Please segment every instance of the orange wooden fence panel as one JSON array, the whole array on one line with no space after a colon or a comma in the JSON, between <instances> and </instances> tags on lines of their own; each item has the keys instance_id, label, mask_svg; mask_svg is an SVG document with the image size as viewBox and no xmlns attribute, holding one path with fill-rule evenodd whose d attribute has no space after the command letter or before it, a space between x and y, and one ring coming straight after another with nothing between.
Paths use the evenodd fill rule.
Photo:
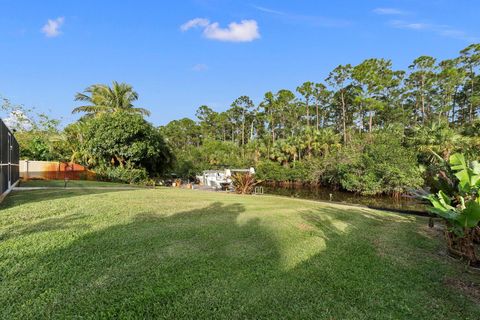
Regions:
<instances>
[{"instance_id":1,"label":"orange wooden fence panel","mask_svg":"<svg viewBox=\"0 0 480 320\"><path fill-rule=\"evenodd\" d=\"M20 160L20 177L24 180L36 179L51 180L61 180L65 179L74 180L95 180L95 173L92 171L81 165L73 163L58 162L52 161L40 161Z\"/></svg>"}]
</instances>

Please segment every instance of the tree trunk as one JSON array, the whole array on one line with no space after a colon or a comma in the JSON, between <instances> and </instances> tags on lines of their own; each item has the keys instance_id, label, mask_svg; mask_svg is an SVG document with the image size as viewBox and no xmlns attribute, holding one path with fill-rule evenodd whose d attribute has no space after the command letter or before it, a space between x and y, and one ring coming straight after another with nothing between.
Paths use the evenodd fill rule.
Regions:
<instances>
[{"instance_id":1,"label":"tree trunk","mask_svg":"<svg viewBox=\"0 0 480 320\"><path fill-rule=\"evenodd\" d=\"M241 145L243 146L245 142L245 112L243 109L242 124L242 141Z\"/></svg>"},{"instance_id":2,"label":"tree trunk","mask_svg":"<svg viewBox=\"0 0 480 320\"><path fill-rule=\"evenodd\" d=\"M344 95L343 89L341 93L342 110L342 114L343 130L343 136L344 144L348 143L347 142L346 124L346 107Z\"/></svg>"},{"instance_id":3,"label":"tree trunk","mask_svg":"<svg viewBox=\"0 0 480 320\"><path fill-rule=\"evenodd\" d=\"M307 122L307 127L310 127L310 121L309 108L308 99L306 99L306 106Z\"/></svg>"},{"instance_id":4,"label":"tree trunk","mask_svg":"<svg viewBox=\"0 0 480 320\"><path fill-rule=\"evenodd\" d=\"M425 122L426 115L425 110L425 100L423 91L424 89L424 77L422 74L421 87L421 96L422 114L422 124L426 123Z\"/></svg>"},{"instance_id":5,"label":"tree trunk","mask_svg":"<svg viewBox=\"0 0 480 320\"><path fill-rule=\"evenodd\" d=\"M252 141L254 138L254 134L253 136L254 130L254 121L252 120L250 132L250 140Z\"/></svg>"},{"instance_id":6,"label":"tree trunk","mask_svg":"<svg viewBox=\"0 0 480 320\"><path fill-rule=\"evenodd\" d=\"M452 117L451 121L453 125L455 122L455 108L457 95L458 87L456 87L455 90L453 97L452 106Z\"/></svg>"},{"instance_id":7,"label":"tree trunk","mask_svg":"<svg viewBox=\"0 0 480 320\"><path fill-rule=\"evenodd\" d=\"M319 109L318 102L316 102L316 129L319 130Z\"/></svg>"},{"instance_id":8,"label":"tree trunk","mask_svg":"<svg viewBox=\"0 0 480 320\"><path fill-rule=\"evenodd\" d=\"M272 124L271 122L272 126L272 146L274 142L275 144L275 132L274 121L272 117Z\"/></svg>"},{"instance_id":9,"label":"tree trunk","mask_svg":"<svg viewBox=\"0 0 480 320\"><path fill-rule=\"evenodd\" d=\"M369 133L373 132L372 131L373 119L373 111L370 111L369 114Z\"/></svg>"},{"instance_id":10,"label":"tree trunk","mask_svg":"<svg viewBox=\"0 0 480 320\"><path fill-rule=\"evenodd\" d=\"M469 113L469 122L471 123L473 120L473 110L474 108L473 104L474 86L474 80L475 76L474 74L473 67L471 67L471 73L472 77L471 84L470 104Z\"/></svg>"}]
</instances>

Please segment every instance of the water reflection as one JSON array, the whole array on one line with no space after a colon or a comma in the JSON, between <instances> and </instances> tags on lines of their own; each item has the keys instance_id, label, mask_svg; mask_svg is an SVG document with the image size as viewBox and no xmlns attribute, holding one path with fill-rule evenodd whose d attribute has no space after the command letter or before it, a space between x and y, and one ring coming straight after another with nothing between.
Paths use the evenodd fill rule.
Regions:
<instances>
[{"instance_id":1,"label":"water reflection","mask_svg":"<svg viewBox=\"0 0 480 320\"><path fill-rule=\"evenodd\" d=\"M378 209L385 209L395 211L427 215L427 205L418 200L406 197L397 198L386 196L362 196L357 194L335 190L323 187L311 186L300 186L296 185L290 186L278 186L263 184L265 194L279 195L305 199L327 201L331 201L348 204L362 205Z\"/></svg>"}]
</instances>

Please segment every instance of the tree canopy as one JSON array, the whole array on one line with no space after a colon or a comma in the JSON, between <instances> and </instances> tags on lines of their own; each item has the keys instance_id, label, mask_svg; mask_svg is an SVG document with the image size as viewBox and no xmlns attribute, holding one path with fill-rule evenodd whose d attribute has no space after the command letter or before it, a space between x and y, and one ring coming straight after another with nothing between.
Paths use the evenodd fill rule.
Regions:
<instances>
[{"instance_id":1,"label":"tree canopy","mask_svg":"<svg viewBox=\"0 0 480 320\"><path fill-rule=\"evenodd\" d=\"M85 113L89 116L93 115L97 115L110 112L122 112L131 114L150 115L150 113L147 109L135 107L133 103L138 100L138 94L131 85L124 83L119 83L113 80L112 87L104 84L95 84L88 87L81 93L77 93L74 100L89 103L74 108L72 113Z\"/></svg>"}]
</instances>

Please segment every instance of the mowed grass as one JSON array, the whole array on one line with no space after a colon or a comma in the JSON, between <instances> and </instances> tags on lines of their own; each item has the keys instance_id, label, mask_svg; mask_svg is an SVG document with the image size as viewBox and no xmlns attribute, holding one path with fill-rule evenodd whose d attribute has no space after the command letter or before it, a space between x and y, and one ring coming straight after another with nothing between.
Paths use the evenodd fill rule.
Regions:
<instances>
[{"instance_id":1,"label":"mowed grass","mask_svg":"<svg viewBox=\"0 0 480 320\"><path fill-rule=\"evenodd\" d=\"M134 187L134 185L124 184L126 183L102 182L98 181L78 180L66 180L66 187L84 188L95 187L93 188L102 187ZM20 181L18 187L52 187L57 188L61 187L61 188L65 187L65 180L29 180L27 181Z\"/></svg>"},{"instance_id":2,"label":"mowed grass","mask_svg":"<svg viewBox=\"0 0 480 320\"><path fill-rule=\"evenodd\" d=\"M244 196L220 193L161 188L132 190L44 190L13 192L0 207L0 319L65 318L140 318L199 319L203 318L230 319L246 318L351 319L480 319L480 308L474 287L480 283L480 276L459 262L445 256L444 244L437 231L428 228L426 219L337 205L269 196Z\"/></svg>"}]
</instances>

